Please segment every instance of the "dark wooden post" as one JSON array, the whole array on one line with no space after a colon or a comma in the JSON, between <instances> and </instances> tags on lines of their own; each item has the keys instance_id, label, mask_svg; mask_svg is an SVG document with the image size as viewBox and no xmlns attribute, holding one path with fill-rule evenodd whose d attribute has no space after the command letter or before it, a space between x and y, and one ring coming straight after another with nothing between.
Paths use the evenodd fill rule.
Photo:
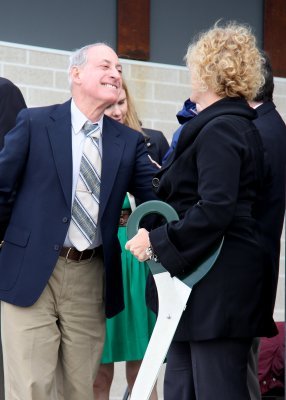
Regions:
<instances>
[{"instance_id":1,"label":"dark wooden post","mask_svg":"<svg viewBox=\"0 0 286 400\"><path fill-rule=\"evenodd\" d=\"M268 54L271 60L274 76L279 77L286 77L286 0L264 0L264 49Z\"/></svg>"},{"instance_id":2,"label":"dark wooden post","mask_svg":"<svg viewBox=\"0 0 286 400\"><path fill-rule=\"evenodd\" d=\"M147 61L149 60L150 50L150 0L117 0L117 52L120 58L124 58Z\"/></svg>"}]
</instances>

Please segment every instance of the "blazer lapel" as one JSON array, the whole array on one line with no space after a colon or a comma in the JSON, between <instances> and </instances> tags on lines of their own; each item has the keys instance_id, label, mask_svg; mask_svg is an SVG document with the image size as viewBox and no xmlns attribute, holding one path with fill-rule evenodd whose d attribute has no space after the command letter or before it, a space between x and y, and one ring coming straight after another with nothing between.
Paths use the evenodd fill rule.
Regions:
<instances>
[{"instance_id":1,"label":"blazer lapel","mask_svg":"<svg viewBox=\"0 0 286 400\"><path fill-rule=\"evenodd\" d=\"M48 132L55 164L66 202L68 207L71 208L72 194L72 173L73 169L72 156L72 146L71 123L70 100L57 108L51 115L51 122L48 126Z\"/></svg>"},{"instance_id":2,"label":"blazer lapel","mask_svg":"<svg viewBox=\"0 0 286 400\"><path fill-rule=\"evenodd\" d=\"M114 183L120 164L123 152L125 145L125 141L121 137L120 132L114 124L106 117L104 117L103 125L102 140L103 147L102 168L101 182L100 197L100 201L99 216L100 219L105 209L108 199L111 194Z\"/></svg>"}]
</instances>

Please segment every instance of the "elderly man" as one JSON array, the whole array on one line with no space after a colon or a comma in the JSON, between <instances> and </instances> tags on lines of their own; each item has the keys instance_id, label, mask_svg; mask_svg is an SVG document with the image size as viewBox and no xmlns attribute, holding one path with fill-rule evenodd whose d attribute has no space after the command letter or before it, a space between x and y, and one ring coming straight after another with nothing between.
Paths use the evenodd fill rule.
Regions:
<instances>
[{"instance_id":1,"label":"elderly man","mask_svg":"<svg viewBox=\"0 0 286 400\"><path fill-rule=\"evenodd\" d=\"M93 384L101 356L105 332L105 316L110 317L124 309L121 274L120 247L117 237L117 229L121 207L126 191L130 192L143 201L154 198L151 185L154 168L148 158L142 135L104 115L105 108L116 101L121 87L121 66L115 52L105 44L97 43L78 50L71 57L69 71L72 99L64 104L24 110L18 116L16 127L8 133L3 151L0 156L0 222L6 229L0 256L0 297L2 301L2 326L6 400L56 400L55 371L58 361L62 366L64 398L71 400L93 400ZM16 195L12 205L8 200L16 189Z\"/></svg>"}]
</instances>

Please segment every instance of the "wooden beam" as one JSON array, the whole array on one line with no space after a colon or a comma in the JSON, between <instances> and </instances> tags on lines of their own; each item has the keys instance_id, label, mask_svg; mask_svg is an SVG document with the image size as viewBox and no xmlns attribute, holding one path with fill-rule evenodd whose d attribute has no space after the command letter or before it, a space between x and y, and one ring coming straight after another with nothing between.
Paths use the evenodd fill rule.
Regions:
<instances>
[{"instance_id":1,"label":"wooden beam","mask_svg":"<svg viewBox=\"0 0 286 400\"><path fill-rule=\"evenodd\" d=\"M264 0L264 49L270 57L271 62L274 76L279 77L286 77L286 0Z\"/></svg>"},{"instance_id":2,"label":"wooden beam","mask_svg":"<svg viewBox=\"0 0 286 400\"><path fill-rule=\"evenodd\" d=\"M150 52L150 0L117 0L117 52L119 57L124 58L147 61L149 60Z\"/></svg>"}]
</instances>

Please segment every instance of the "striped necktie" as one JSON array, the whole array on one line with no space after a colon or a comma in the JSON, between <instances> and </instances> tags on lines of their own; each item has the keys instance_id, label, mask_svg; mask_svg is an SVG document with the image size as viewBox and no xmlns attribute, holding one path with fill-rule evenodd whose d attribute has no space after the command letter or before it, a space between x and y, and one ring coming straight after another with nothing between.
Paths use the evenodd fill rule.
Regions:
<instances>
[{"instance_id":1,"label":"striped necktie","mask_svg":"<svg viewBox=\"0 0 286 400\"><path fill-rule=\"evenodd\" d=\"M69 237L72 244L80 251L87 249L95 239L97 231L97 224L99 205L101 170L101 155L99 149L100 128L97 124L93 124L88 120L84 125L82 129L86 136L84 145L79 174L72 210L72 218L69 230Z\"/></svg>"}]
</instances>

